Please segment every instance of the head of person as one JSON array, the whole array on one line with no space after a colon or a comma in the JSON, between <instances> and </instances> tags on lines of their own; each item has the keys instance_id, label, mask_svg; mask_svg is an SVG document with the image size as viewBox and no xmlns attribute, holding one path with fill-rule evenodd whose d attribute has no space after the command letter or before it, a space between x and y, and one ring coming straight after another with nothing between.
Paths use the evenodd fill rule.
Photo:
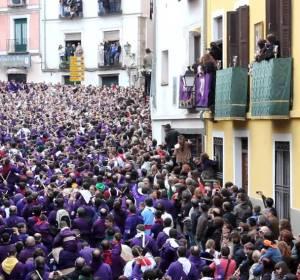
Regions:
<instances>
[{"instance_id":1,"label":"head of person","mask_svg":"<svg viewBox=\"0 0 300 280\"><path fill-rule=\"evenodd\" d=\"M224 258L228 258L230 254L230 248L227 246L223 246L221 249L221 257Z\"/></svg>"},{"instance_id":2,"label":"head of person","mask_svg":"<svg viewBox=\"0 0 300 280\"><path fill-rule=\"evenodd\" d=\"M177 254L179 258L185 258L187 254L187 250L186 247L182 246L179 246L177 250Z\"/></svg>"},{"instance_id":3,"label":"head of person","mask_svg":"<svg viewBox=\"0 0 300 280\"><path fill-rule=\"evenodd\" d=\"M268 34L267 37L267 43L269 43L271 45L275 45L276 43L276 38L274 34Z\"/></svg>"},{"instance_id":4,"label":"head of person","mask_svg":"<svg viewBox=\"0 0 300 280\"><path fill-rule=\"evenodd\" d=\"M261 50L265 47L267 41L264 39L259 39L257 43L258 48Z\"/></svg>"},{"instance_id":5,"label":"head of person","mask_svg":"<svg viewBox=\"0 0 300 280\"><path fill-rule=\"evenodd\" d=\"M146 48L145 52L147 53L145 54L150 54L151 52L150 48Z\"/></svg>"}]
</instances>

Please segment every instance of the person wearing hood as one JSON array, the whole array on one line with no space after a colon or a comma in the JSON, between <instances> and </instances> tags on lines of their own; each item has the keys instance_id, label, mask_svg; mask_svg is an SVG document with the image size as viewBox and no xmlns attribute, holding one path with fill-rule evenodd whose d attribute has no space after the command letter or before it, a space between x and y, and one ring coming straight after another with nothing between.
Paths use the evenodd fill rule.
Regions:
<instances>
[{"instance_id":1,"label":"person wearing hood","mask_svg":"<svg viewBox=\"0 0 300 280\"><path fill-rule=\"evenodd\" d=\"M177 254L178 258L176 261L172 262L167 271L167 275L171 277L172 280L198 280L198 275L199 277L198 271L195 266L190 260L186 258L187 252L186 248L182 246L179 246L177 250Z\"/></svg>"},{"instance_id":2,"label":"person wearing hood","mask_svg":"<svg viewBox=\"0 0 300 280\"><path fill-rule=\"evenodd\" d=\"M10 251L9 249L8 257L4 259L4 260L1 264L0 270L0 274L4 275L5 279L8 280L23 279L24 269L24 264L21 263L17 258L17 251L15 246L11 246Z\"/></svg>"},{"instance_id":3,"label":"person wearing hood","mask_svg":"<svg viewBox=\"0 0 300 280\"><path fill-rule=\"evenodd\" d=\"M169 233L169 237L164 244L161 249L160 255L161 259L160 265L159 267L163 272L167 270L170 264L176 260L177 258L177 250L179 246L177 239L176 241L177 235L177 230L175 229L170 229Z\"/></svg>"},{"instance_id":4,"label":"person wearing hood","mask_svg":"<svg viewBox=\"0 0 300 280\"><path fill-rule=\"evenodd\" d=\"M233 213L235 214L236 218L236 222L237 226L240 222L246 222L247 218L249 218L252 214L252 209L249 204L249 202L245 193L239 193L237 196L237 204L234 208Z\"/></svg>"},{"instance_id":5,"label":"person wearing hood","mask_svg":"<svg viewBox=\"0 0 300 280\"><path fill-rule=\"evenodd\" d=\"M153 256L157 256L159 255L157 245L155 241L151 236L146 234L145 227L144 225L140 224L138 224L136 230L137 228L137 233L133 239L131 241L131 246L138 246L142 248L143 250L145 249L150 252Z\"/></svg>"}]
</instances>

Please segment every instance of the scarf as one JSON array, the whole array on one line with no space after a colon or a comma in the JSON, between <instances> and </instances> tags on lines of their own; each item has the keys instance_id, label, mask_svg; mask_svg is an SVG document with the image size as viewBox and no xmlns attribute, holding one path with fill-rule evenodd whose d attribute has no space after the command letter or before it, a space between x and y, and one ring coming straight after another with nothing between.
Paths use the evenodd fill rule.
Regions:
<instances>
[{"instance_id":1,"label":"scarf","mask_svg":"<svg viewBox=\"0 0 300 280\"><path fill-rule=\"evenodd\" d=\"M181 257L177 259L179 260L177 261L181 264L182 264L183 269L184 273L188 276L189 273L191 269L191 265L192 266L190 261L187 258Z\"/></svg>"},{"instance_id":2,"label":"scarf","mask_svg":"<svg viewBox=\"0 0 300 280\"><path fill-rule=\"evenodd\" d=\"M18 262L18 259L16 257L12 256L11 257L7 257L2 263L2 265L1 265L3 270L6 274L10 275L13 270Z\"/></svg>"}]
</instances>

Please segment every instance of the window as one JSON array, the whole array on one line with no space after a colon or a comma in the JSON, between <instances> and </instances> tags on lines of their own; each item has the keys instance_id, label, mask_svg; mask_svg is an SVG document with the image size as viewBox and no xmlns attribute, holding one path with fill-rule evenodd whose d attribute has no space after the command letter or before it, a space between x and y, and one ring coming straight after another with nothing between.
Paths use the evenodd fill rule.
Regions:
<instances>
[{"instance_id":1,"label":"window","mask_svg":"<svg viewBox=\"0 0 300 280\"><path fill-rule=\"evenodd\" d=\"M275 142L275 204L278 214L279 219L284 218L289 218L290 214L289 210L290 210L290 142Z\"/></svg>"},{"instance_id":2,"label":"window","mask_svg":"<svg viewBox=\"0 0 300 280\"><path fill-rule=\"evenodd\" d=\"M26 0L9 0L8 5L11 7L18 7L26 5Z\"/></svg>"},{"instance_id":3,"label":"window","mask_svg":"<svg viewBox=\"0 0 300 280\"><path fill-rule=\"evenodd\" d=\"M116 30L112 31L104 31L104 37L103 35L104 40L102 48L100 48L100 57L99 66L120 66L120 58L122 50L122 46L121 48L119 37L120 39L120 32L119 30Z\"/></svg>"},{"instance_id":4,"label":"window","mask_svg":"<svg viewBox=\"0 0 300 280\"><path fill-rule=\"evenodd\" d=\"M223 178L223 138L219 137L214 137L213 140L213 144L214 160L216 160L218 164L217 168L218 170L216 174L217 179L221 181L222 184Z\"/></svg>"},{"instance_id":5,"label":"window","mask_svg":"<svg viewBox=\"0 0 300 280\"><path fill-rule=\"evenodd\" d=\"M169 81L169 63L168 50L164 50L166 51L162 51L162 58L161 56L162 61L161 78L161 85L168 85Z\"/></svg>"},{"instance_id":6,"label":"window","mask_svg":"<svg viewBox=\"0 0 300 280\"><path fill-rule=\"evenodd\" d=\"M112 14L118 14L122 13L121 4L121 0L109 0L111 1L103 0L98 0L99 10L98 15L99 13L99 16L107 15Z\"/></svg>"},{"instance_id":7,"label":"window","mask_svg":"<svg viewBox=\"0 0 300 280\"><path fill-rule=\"evenodd\" d=\"M62 49L60 56L60 67L61 69L68 68L69 66L70 56L74 56L75 54L76 48L81 46L81 33L69 33L65 34L65 44L64 49ZM63 51L65 54L64 58L63 55Z\"/></svg>"},{"instance_id":8,"label":"window","mask_svg":"<svg viewBox=\"0 0 300 280\"><path fill-rule=\"evenodd\" d=\"M27 34L27 19L25 18L21 18L23 19L16 19L14 20L15 34L15 38L12 45L14 45L14 51L17 52L26 52L27 50L27 39L28 41Z\"/></svg>"},{"instance_id":9,"label":"window","mask_svg":"<svg viewBox=\"0 0 300 280\"><path fill-rule=\"evenodd\" d=\"M60 0L60 17L63 18L67 18L71 19L75 17L82 17L83 15L83 11L82 0Z\"/></svg>"},{"instance_id":10,"label":"window","mask_svg":"<svg viewBox=\"0 0 300 280\"><path fill-rule=\"evenodd\" d=\"M223 17L221 16L214 18L214 40L217 41L223 40Z\"/></svg>"},{"instance_id":11,"label":"window","mask_svg":"<svg viewBox=\"0 0 300 280\"><path fill-rule=\"evenodd\" d=\"M290 57L291 55L292 29L291 25L292 11L292 5L291 0L266 0L266 26L267 34L273 33L279 42L278 43L280 47L280 57Z\"/></svg>"},{"instance_id":12,"label":"window","mask_svg":"<svg viewBox=\"0 0 300 280\"><path fill-rule=\"evenodd\" d=\"M119 76L117 75L104 75L106 76L101 76L101 81L100 79L101 86L107 86L109 87L113 85L118 85L119 83Z\"/></svg>"},{"instance_id":13,"label":"window","mask_svg":"<svg viewBox=\"0 0 300 280\"><path fill-rule=\"evenodd\" d=\"M245 5L245 6L240 7L235 11L231 11L227 13L227 46L228 44L227 53L227 64L229 68L235 65L247 68L249 63L249 22L250 24L249 15L249 6ZM234 59L236 56L237 60Z\"/></svg>"},{"instance_id":14,"label":"window","mask_svg":"<svg viewBox=\"0 0 300 280\"><path fill-rule=\"evenodd\" d=\"M196 64L200 56L200 33L195 31L191 31L189 35L189 64L192 65Z\"/></svg>"}]
</instances>

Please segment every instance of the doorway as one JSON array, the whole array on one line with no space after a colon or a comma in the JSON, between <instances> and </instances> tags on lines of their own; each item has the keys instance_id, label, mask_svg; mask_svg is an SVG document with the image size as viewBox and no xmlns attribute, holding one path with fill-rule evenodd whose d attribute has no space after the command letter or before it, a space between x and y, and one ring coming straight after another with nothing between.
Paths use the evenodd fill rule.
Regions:
<instances>
[{"instance_id":1,"label":"doorway","mask_svg":"<svg viewBox=\"0 0 300 280\"><path fill-rule=\"evenodd\" d=\"M248 138L246 137L236 137L235 140L235 154L234 156L235 160L235 164L234 168L235 172L235 181L234 183L238 186L244 189L247 194L248 192L249 165L249 161L248 152L249 154L248 145Z\"/></svg>"}]
</instances>

